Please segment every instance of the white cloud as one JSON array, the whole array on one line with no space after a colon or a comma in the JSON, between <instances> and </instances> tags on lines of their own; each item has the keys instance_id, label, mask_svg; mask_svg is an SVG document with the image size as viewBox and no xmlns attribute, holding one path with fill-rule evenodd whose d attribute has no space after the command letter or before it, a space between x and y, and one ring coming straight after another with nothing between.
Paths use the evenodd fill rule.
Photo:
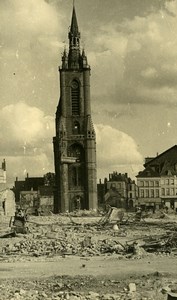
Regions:
<instances>
[{"instance_id":1,"label":"white cloud","mask_svg":"<svg viewBox=\"0 0 177 300\"><path fill-rule=\"evenodd\" d=\"M32 107L24 103L19 102L19 103L6 106L0 110L0 133L1 149L0 151L1 159L6 158L7 164L7 178L11 180L17 176L22 177L28 172L33 176L39 176L46 173L48 171L53 171L53 159L52 138L54 135L54 118L50 116L46 116L43 111L35 107Z\"/></svg>"},{"instance_id":2,"label":"white cloud","mask_svg":"<svg viewBox=\"0 0 177 300\"><path fill-rule=\"evenodd\" d=\"M8 1L0 1L0 16L1 38L0 58L1 66L0 79L1 83L0 88L1 100L0 107L22 100L23 102L40 107L47 112L51 110L51 102L55 108L58 95L58 77L57 67L60 56L60 52L63 48L63 32L62 30L65 16L52 5L43 0L32 0L24 1L18 0Z\"/></svg>"},{"instance_id":3,"label":"white cloud","mask_svg":"<svg viewBox=\"0 0 177 300\"><path fill-rule=\"evenodd\" d=\"M16 103L18 104L13 104L6 106L0 111L1 127L1 138L3 135L3 141L5 142L14 141L19 144L40 144L42 140L49 140L52 135L52 131L54 134L54 123L53 118L49 116L45 116L43 111L35 107L33 107L21 102Z\"/></svg>"},{"instance_id":4,"label":"white cloud","mask_svg":"<svg viewBox=\"0 0 177 300\"><path fill-rule=\"evenodd\" d=\"M25 33L31 36L44 34L45 35L51 35L54 31L55 33L57 28L58 22L58 18L57 18L59 14L52 5L49 5L46 1L42 0L35 1L35 0L22 1L20 0L14 0L13 1L6 0L6 2L2 1L0 5L1 7L1 16L3 21L8 20L8 27L15 35L10 36L10 32L8 29L9 35L7 35L7 28L5 28L5 23L3 23L5 29L2 33L7 40L7 37L12 40L16 40L18 43L21 39L21 35L24 35L26 41Z\"/></svg>"},{"instance_id":5,"label":"white cloud","mask_svg":"<svg viewBox=\"0 0 177 300\"><path fill-rule=\"evenodd\" d=\"M177 94L177 70L175 65L177 49L177 37L176 39L177 23L175 15L177 15L177 1L170 1L166 3L166 9L163 5L159 6L159 10L152 10L151 13L141 16L136 16L133 18L124 18L119 24L119 20L112 20L105 26L98 26L97 33L94 37L92 47L92 52L87 54L91 60L91 67L93 63L93 90L95 96L104 96L104 101L109 102L109 110L111 110L111 106L114 101L124 103L143 103L152 104L151 94L156 94L153 98L153 104L162 103L166 105L165 98L169 99L169 88ZM175 97L172 97L170 101L175 102Z\"/></svg>"},{"instance_id":6,"label":"white cloud","mask_svg":"<svg viewBox=\"0 0 177 300\"><path fill-rule=\"evenodd\" d=\"M116 167L118 172L126 172L129 170L131 174L135 175L135 173L138 169L143 163L143 156L139 153L138 148L135 141L129 135L110 126L101 124L95 125L97 141L97 155L98 175L102 176L103 171L108 177L108 173L112 170L113 171Z\"/></svg>"}]
</instances>

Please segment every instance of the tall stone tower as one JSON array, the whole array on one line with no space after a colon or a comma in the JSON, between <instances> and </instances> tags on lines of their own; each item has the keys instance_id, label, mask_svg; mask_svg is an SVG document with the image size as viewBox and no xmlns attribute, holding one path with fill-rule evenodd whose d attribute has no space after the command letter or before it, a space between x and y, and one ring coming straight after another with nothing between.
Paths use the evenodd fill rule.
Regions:
<instances>
[{"instance_id":1,"label":"tall stone tower","mask_svg":"<svg viewBox=\"0 0 177 300\"><path fill-rule=\"evenodd\" d=\"M54 200L54 213L72 211L76 209L97 209L97 191L96 168L96 139L95 132L91 117L90 92L90 70L84 50L80 51L80 36L75 9L73 5L72 18L68 36L69 40L69 52L64 51L62 58L62 64L59 69L60 81L60 98L56 113L56 135L53 139L54 149L54 156L56 180L56 186Z\"/></svg>"}]
</instances>

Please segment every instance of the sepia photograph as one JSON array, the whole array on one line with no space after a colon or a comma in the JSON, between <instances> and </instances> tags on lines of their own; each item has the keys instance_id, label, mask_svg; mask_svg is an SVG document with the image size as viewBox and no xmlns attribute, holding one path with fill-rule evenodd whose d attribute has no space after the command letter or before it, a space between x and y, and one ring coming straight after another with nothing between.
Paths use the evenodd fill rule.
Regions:
<instances>
[{"instance_id":1,"label":"sepia photograph","mask_svg":"<svg viewBox=\"0 0 177 300\"><path fill-rule=\"evenodd\" d=\"M177 0L0 0L0 220L0 300L177 300Z\"/></svg>"}]
</instances>

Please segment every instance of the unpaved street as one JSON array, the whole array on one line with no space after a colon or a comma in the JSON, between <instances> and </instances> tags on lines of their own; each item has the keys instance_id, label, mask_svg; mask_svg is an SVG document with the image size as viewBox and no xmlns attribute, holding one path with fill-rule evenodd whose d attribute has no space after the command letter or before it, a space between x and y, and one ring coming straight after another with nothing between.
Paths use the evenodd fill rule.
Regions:
<instances>
[{"instance_id":1,"label":"unpaved street","mask_svg":"<svg viewBox=\"0 0 177 300\"><path fill-rule=\"evenodd\" d=\"M37 277L38 278L45 277L66 275L71 276L83 275L86 276L100 276L119 279L128 278L132 276L140 276L145 275L156 272L173 275L177 280L177 259L168 257L149 257L144 259L138 260L130 260L118 259L118 257L107 257L99 258L101 257L81 258L72 256L63 258L59 257L54 260L42 261L33 261L13 262L5 263L1 262L0 267L0 279L11 278L21 278L25 279Z\"/></svg>"}]
</instances>

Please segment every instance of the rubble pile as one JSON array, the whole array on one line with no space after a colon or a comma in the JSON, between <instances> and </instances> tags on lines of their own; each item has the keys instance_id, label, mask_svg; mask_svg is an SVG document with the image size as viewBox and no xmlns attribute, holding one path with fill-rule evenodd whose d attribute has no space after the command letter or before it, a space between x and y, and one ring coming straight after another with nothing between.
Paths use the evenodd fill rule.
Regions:
<instances>
[{"instance_id":1,"label":"rubble pile","mask_svg":"<svg viewBox=\"0 0 177 300\"><path fill-rule=\"evenodd\" d=\"M155 237L153 236L148 239L146 237L145 243L143 246L146 251L149 252L158 252L173 253L177 252L177 232L168 232L164 235L163 235Z\"/></svg>"},{"instance_id":2,"label":"rubble pile","mask_svg":"<svg viewBox=\"0 0 177 300\"><path fill-rule=\"evenodd\" d=\"M111 226L103 226L94 221L89 224L79 223L79 218L76 223L67 218L67 221L63 222L62 221L52 217L45 218L41 217L40 223L35 223L34 220L28 223L29 229L29 234L25 235L18 235L18 238L14 238L6 239L0 246L0 253L10 257L10 255L39 257L40 256L68 255L87 256L93 256L117 254L128 258L135 257L140 258L147 255L150 253L168 253L177 254L177 232L175 227L169 231L165 231L165 227L157 230L155 228L152 232L156 233L160 232L161 234L152 235L145 224L144 236L140 235L140 228L142 231L143 225L134 227L134 239L129 241L129 237L132 236L132 232L128 226L125 228L115 231ZM121 241L122 237L126 237L126 241Z\"/></svg>"},{"instance_id":3,"label":"rubble pile","mask_svg":"<svg viewBox=\"0 0 177 300\"><path fill-rule=\"evenodd\" d=\"M79 272L80 276L71 277L67 276L57 276L46 278L28 278L21 280L16 278L12 281L8 280L1 280L0 283L1 294L0 299L3 300L34 300L57 300L61 299L80 300L84 299L111 300L117 299L152 300L156 299L163 300L167 300L167 294L173 294L177 293L177 282L175 282L172 274L161 276L157 271L155 275L147 276L147 271L141 278L137 278L135 274L123 279L122 272L119 280L113 276L111 281L109 274L105 273L105 276L101 280L99 277L100 268L98 271L98 277L85 276L87 269L87 265L85 261L90 260L96 261L98 256L104 256L100 259L115 261L122 259L125 264L126 272L131 259L142 259L140 263L145 264L150 263L149 257L156 259L156 254L161 262L167 259L176 261L174 257L164 257L167 255L177 255L177 226L173 223L167 222L167 220L147 221L138 222L128 221L116 224L116 229L113 223L105 222L99 222L99 218L91 216L88 218L69 216L41 216L39 217L31 217L27 224L29 230L27 234L18 234L14 237L0 238L0 261L16 263L20 261L32 261L41 263L46 262L50 264L50 261L62 261L64 265L68 260L72 261L74 259L84 260L84 263L79 267ZM68 257L66 256L78 256L81 258Z\"/></svg>"},{"instance_id":4,"label":"rubble pile","mask_svg":"<svg viewBox=\"0 0 177 300\"><path fill-rule=\"evenodd\" d=\"M167 232L166 234L154 236L152 235L148 237L140 238L142 239L135 240L132 242L127 242L126 248L127 246L127 252L129 247L129 253L132 249L136 250L136 248L143 248L146 252L153 253L165 253L177 255L177 232Z\"/></svg>"},{"instance_id":5,"label":"rubble pile","mask_svg":"<svg viewBox=\"0 0 177 300\"><path fill-rule=\"evenodd\" d=\"M129 299L144 300L155 300L153 299L165 300L168 293L174 293L177 289L177 283L171 278L168 280L164 279L159 273L155 273L142 277L144 278L137 278L133 281L130 279L120 281L100 278L96 278L89 276L77 276L74 278L67 276L57 276L41 280L30 280L26 281L22 280L9 281L1 281L0 287L1 289L1 300L41 300L45 299L56 300L64 299L69 300L125 300Z\"/></svg>"},{"instance_id":6,"label":"rubble pile","mask_svg":"<svg viewBox=\"0 0 177 300\"><path fill-rule=\"evenodd\" d=\"M12 240L8 243L2 248L2 253L9 255L15 255L13 254L19 255L19 254L23 255L40 256L63 255L93 256L109 253L116 253L123 254L125 250L117 241L110 239L100 240L96 243L92 243L91 239L90 237L80 238L76 237L75 239L69 240L65 237L64 239L28 239L30 238L23 239L13 244Z\"/></svg>"}]
</instances>

